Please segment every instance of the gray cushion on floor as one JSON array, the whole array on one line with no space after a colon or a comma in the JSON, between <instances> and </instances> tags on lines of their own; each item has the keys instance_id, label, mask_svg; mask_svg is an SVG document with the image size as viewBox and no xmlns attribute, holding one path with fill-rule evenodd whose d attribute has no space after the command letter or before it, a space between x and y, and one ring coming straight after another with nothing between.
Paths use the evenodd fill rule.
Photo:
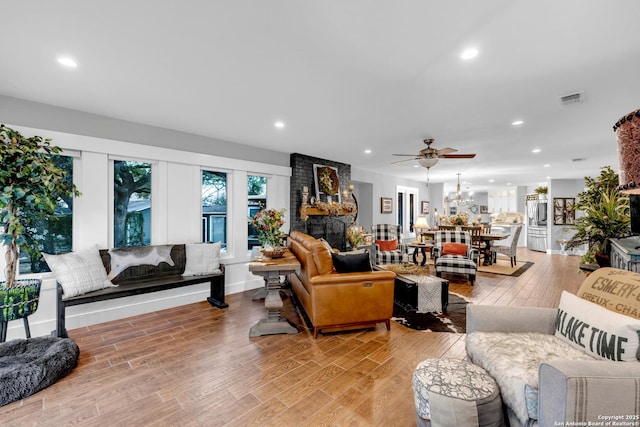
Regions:
<instances>
[{"instance_id":1,"label":"gray cushion on floor","mask_svg":"<svg viewBox=\"0 0 640 427\"><path fill-rule=\"evenodd\" d=\"M53 384L58 380L69 374L76 367L79 354L79 348L73 341L67 338L47 337L38 337L26 339L17 339L0 344L0 406L24 398Z\"/></svg>"}]
</instances>

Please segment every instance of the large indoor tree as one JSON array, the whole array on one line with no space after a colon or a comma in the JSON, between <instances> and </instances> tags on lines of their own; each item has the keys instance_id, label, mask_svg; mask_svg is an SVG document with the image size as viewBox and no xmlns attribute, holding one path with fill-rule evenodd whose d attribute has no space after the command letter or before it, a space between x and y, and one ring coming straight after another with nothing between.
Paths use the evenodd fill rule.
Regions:
<instances>
[{"instance_id":1,"label":"large indoor tree","mask_svg":"<svg viewBox=\"0 0 640 427\"><path fill-rule=\"evenodd\" d=\"M2 237L7 249L5 256L6 265L5 269L6 287L14 287L18 268L20 246L28 245L33 239L29 236L31 224L53 214L59 199L80 195L77 189L69 180L65 179L67 172L56 164L57 155L63 151L60 147L50 145L51 140L36 136L26 138L17 131L0 124L0 223L3 227ZM29 246L29 251L39 252L38 248Z\"/></svg>"}]
</instances>

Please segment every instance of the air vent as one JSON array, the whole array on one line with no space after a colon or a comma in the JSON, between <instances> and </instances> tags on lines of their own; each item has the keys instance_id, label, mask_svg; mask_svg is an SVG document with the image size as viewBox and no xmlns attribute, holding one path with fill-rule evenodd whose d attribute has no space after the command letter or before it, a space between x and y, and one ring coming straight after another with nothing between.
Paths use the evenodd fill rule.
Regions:
<instances>
[{"instance_id":1,"label":"air vent","mask_svg":"<svg viewBox=\"0 0 640 427\"><path fill-rule=\"evenodd\" d=\"M563 96L560 98L562 105L568 105L578 103L583 103L584 101L584 92L575 92L577 93L570 94Z\"/></svg>"},{"instance_id":2,"label":"air vent","mask_svg":"<svg viewBox=\"0 0 640 427\"><path fill-rule=\"evenodd\" d=\"M585 158L575 158L571 160L573 161L571 162L579 162L584 161L587 159Z\"/></svg>"}]
</instances>

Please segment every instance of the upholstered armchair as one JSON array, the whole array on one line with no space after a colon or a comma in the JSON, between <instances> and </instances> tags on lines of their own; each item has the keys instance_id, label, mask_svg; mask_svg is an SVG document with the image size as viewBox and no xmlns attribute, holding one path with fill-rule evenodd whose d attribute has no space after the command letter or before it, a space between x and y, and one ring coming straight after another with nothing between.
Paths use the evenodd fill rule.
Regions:
<instances>
[{"instance_id":1,"label":"upholstered armchair","mask_svg":"<svg viewBox=\"0 0 640 427\"><path fill-rule=\"evenodd\" d=\"M375 244L375 262L377 265L384 264L403 263L409 261L408 246L401 243L402 229L401 225L381 224L376 224L371 227L372 233L372 238Z\"/></svg>"},{"instance_id":2,"label":"upholstered armchair","mask_svg":"<svg viewBox=\"0 0 640 427\"><path fill-rule=\"evenodd\" d=\"M431 251L436 269L436 276L441 277L442 273L467 274L471 285L475 282L479 257L479 250L473 247L473 242L470 233L461 231L445 231L437 230L434 235L434 246Z\"/></svg>"}]
</instances>

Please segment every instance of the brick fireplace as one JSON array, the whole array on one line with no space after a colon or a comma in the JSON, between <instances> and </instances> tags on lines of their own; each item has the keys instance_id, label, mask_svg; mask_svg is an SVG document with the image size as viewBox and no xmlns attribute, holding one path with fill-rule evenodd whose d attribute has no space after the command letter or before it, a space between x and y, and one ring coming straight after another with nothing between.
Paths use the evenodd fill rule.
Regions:
<instances>
[{"instance_id":1,"label":"brick fireplace","mask_svg":"<svg viewBox=\"0 0 640 427\"><path fill-rule=\"evenodd\" d=\"M290 157L290 165L292 169L290 184L290 211L291 231L301 231L318 238L324 238L334 247L342 251L346 250L346 230L353 220L353 215L310 215L307 221L303 221L300 216L300 209L302 202L302 192L305 185L309 190L309 197L317 195L314 178L314 164L328 166L336 168L340 184L340 193L348 188L351 177L351 165L319 158L293 153Z\"/></svg>"}]
</instances>

